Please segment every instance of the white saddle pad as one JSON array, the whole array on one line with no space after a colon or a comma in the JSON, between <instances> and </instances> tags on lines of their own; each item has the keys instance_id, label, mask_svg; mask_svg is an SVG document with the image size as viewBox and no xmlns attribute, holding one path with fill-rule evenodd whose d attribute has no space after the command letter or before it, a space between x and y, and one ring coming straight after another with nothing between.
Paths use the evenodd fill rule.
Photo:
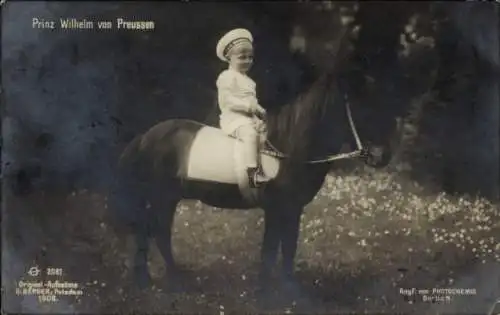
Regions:
<instances>
[{"instance_id":1,"label":"white saddle pad","mask_svg":"<svg viewBox=\"0 0 500 315\"><path fill-rule=\"evenodd\" d=\"M195 137L189 152L187 171L186 175L188 179L217 182L231 184L239 184L243 174L246 176L246 169L243 162L243 154L241 154L241 145L237 145L239 140L228 136L219 129L210 126L206 126L201 128ZM268 177L273 178L277 175L279 169L280 163L277 158L262 154L261 161L263 171Z\"/></svg>"}]
</instances>

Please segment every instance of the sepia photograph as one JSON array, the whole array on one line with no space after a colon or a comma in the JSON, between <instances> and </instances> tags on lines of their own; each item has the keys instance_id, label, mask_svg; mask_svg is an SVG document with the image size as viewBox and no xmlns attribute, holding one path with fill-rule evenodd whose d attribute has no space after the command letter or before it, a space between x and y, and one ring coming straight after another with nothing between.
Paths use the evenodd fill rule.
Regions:
<instances>
[{"instance_id":1,"label":"sepia photograph","mask_svg":"<svg viewBox=\"0 0 500 315\"><path fill-rule=\"evenodd\" d=\"M500 12L497 2L395 1L80 1L8 1L1 1L1 88L2 314L424 314L500 314Z\"/></svg>"}]
</instances>

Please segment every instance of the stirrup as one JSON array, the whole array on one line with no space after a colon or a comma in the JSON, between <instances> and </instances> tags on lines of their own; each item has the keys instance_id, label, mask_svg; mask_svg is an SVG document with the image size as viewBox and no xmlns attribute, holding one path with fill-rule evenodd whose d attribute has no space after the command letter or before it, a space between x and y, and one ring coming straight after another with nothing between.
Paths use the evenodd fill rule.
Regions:
<instances>
[{"instance_id":1,"label":"stirrup","mask_svg":"<svg viewBox=\"0 0 500 315\"><path fill-rule=\"evenodd\" d=\"M247 171L248 179L250 188L258 188L259 185L258 184L256 180L256 175L258 171L258 168L248 168Z\"/></svg>"},{"instance_id":2,"label":"stirrup","mask_svg":"<svg viewBox=\"0 0 500 315\"><path fill-rule=\"evenodd\" d=\"M253 168L249 169L249 178L250 186L253 188L257 188L261 186L263 184L267 183L270 179L262 172L261 168ZM258 180L259 174L263 179L264 180Z\"/></svg>"}]
</instances>

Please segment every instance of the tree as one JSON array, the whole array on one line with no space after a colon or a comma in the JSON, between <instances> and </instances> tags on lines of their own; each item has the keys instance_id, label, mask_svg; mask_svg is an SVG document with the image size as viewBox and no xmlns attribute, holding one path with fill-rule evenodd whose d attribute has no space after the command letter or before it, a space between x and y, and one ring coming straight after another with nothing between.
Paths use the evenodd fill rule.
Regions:
<instances>
[{"instance_id":1,"label":"tree","mask_svg":"<svg viewBox=\"0 0 500 315\"><path fill-rule=\"evenodd\" d=\"M499 64L499 32L498 5L491 3L450 3L438 5L438 11L441 15L438 45L442 58L439 80L442 100L450 104L449 118L447 123L448 135L446 150L445 188L450 191L457 192L477 193L494 199L498 198L499 188L499 80L498 72ZM466 77L456 77L456 71L452 68L461 69L460 73ZM471 64L471 68L465 70L462 64Z\"/></svg>"}]
</instances>

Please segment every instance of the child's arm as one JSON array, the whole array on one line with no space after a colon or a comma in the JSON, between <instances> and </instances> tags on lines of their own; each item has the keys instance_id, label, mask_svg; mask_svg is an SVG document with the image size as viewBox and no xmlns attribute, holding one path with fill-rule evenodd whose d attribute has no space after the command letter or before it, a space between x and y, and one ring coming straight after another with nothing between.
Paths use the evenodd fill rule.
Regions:
<instances>
[{"instance_id":1,"label":"child's arm","mask_svg":"<svg viewBox=\"0 0 500 315\"><path fill-rule=\"evenodd\" d=\"M232 92L232 88L235 82L235 78L228 73L222 73L219 77L217 81L218 96L219 106L223 109L229 109L233 111L251 115L255 113L255 106L250 102L246 99L235 96Z\"/></svg>"}]
</instances>

